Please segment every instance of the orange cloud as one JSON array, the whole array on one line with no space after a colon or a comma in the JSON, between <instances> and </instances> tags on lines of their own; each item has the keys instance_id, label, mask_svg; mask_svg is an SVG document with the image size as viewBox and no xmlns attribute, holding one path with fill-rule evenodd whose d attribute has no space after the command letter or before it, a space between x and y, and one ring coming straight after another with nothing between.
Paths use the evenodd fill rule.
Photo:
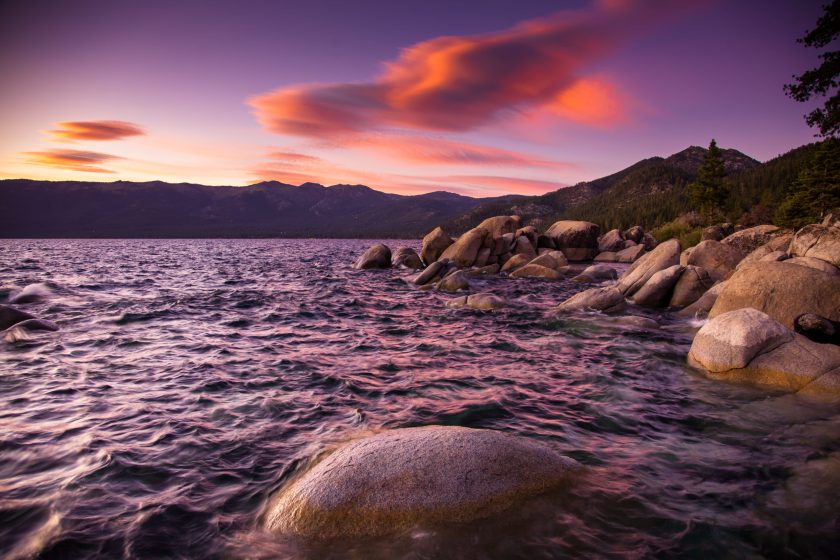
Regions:
<instances>
[{"instance_id":1,"label":"orange cloud","mask_svg":"<svg viewBox=\"0 0 840 560\"><path fill-rule=\"evenodd\" d=\"M386 64L383 74L373 82L348 84L319 84L282 88L253 98L249 101L258 119L266 129L275 133L324 138L390 128L409 128L442 131L466 131L494 122L506 113L556 103L556 98L572 88L571 99L560 105L586 122L604 118L604 111L592 116L590 107L574 98L583 94L573 88L584 66L605 55L641 28L693 2L670 0L599 0L589 11L567 12L522 24L506 31L466 37L441 37L417 44L404 50L398 59ZM620 114L620 106L611 106L611 115Z\"/></svg>"},{"instance_id":2,"label":"orange cloud","mask_svg":"<svg viewBox=\"0 0 840 560\"><path fill-rule=\"evenodd\" d=\"M58 149L54 150L25 152L23 154L28 162L35 165L67 169L75 171L102 173L114 173L114 171L100 167L99 165L109 161L123 159L116 156L95 152L71 150L63 150Z\"/></svg>"},{"instance_id":3,"label":"orange cloud","mask_svg":"<svg viewBox=\"0 0 840 560\"><path fill-rule=\"evenodd\" d=\"M539 195L565 187L563 183L515 177L479 175L451 175L447 176L430 178L428 179L441 183L460 185L470 191L482 193L478 196L495 196L499 194L510 194Z\"/></svg>"},{"instance_id":4,"label":"orange cloud","mask_svg":"<svg viewBox=\"0 0 840 560\"><path fill-rule=\"evenodd\" d=\"M133 136L144 135L145 131L137 125L129 122L113 120L99 120L95 121L70 121L55 123L56 128L46 132L64 141L89 140L99 141L118 140Z\"/></svg>"},{"instance_id":5,"label":"orange cloud","mask_svg":"<svg viewBox=\"0 0 840 560\"><path fill-rule=\"evenodd\" d=\"M576 82L566 89L558 93L549 107L555 113L578 122L599 126L605 126L619 122L623 119L622 104L614 87L604 81L593 79L581 79Z\"/></svg>"}]
</instances>

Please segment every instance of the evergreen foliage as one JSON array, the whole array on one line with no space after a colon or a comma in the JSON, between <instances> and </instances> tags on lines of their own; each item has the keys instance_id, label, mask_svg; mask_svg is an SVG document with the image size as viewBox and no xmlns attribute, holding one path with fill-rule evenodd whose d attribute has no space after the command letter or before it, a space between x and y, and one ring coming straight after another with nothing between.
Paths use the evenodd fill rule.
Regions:
<instances>
[{"instance_id":1,"label":"evergreen foliage","mask_svg":"<svg viewBox=\"0 0 840 560\"><path fill-rule=\"evenodd\" d=\"M690 194L692 202L705 218L707 222L711 222L716 213L720 211L728 196L728 189L724 181L726 175L723 158L715 140L712 139L702 165L699 170L697 180L690 185Z\"/></svg>"},{"instance_id":2,"label":"evergreen foliage","mask_svg":"<svg viewBox=\"0 0 840 560\"><path fill-rule=\"evenodd\" d=\"M776 213L776 222L783 226L798 227L819 221L825 212L840 205L840 139L830 138L817 145L808 164L804 166L790 186Z\"/></svg>"}]
</instances>

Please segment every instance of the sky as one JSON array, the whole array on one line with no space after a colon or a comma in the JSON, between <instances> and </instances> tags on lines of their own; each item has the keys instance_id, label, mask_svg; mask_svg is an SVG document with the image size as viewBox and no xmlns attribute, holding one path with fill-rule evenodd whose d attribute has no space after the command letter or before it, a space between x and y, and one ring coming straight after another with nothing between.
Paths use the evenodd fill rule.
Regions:
<instances>
[{"instance_id":1,"label":"sky","mask_svg":"<svg viewBox=\"0 0 840 560\"><path fill-rule=\"evenodd\" d=\"M817 52L795 42L820 16L822 0L580 0L380 1L146 0L142 2L107 0L8 0L0 4L0 177L54 180L191 182L212 185L245 185L271 179L287 183L364 184L389 193L414 194L442 190L478 197L542 193L609 174L647 157L669 155L692 145L707 145L711 139L764 161L815 139L802 118L810 106L787 99L781 87L794 75L817 65Z\"/></svg>"}]
</instances>

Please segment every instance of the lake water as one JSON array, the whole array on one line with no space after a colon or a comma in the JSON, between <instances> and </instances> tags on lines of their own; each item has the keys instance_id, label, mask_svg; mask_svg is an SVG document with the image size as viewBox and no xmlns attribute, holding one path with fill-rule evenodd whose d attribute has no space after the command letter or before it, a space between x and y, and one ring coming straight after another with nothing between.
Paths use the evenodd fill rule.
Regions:
<instances>
[{"instance_id":1,"label":"lake water","mask_svg":"<svg viewBox=\"0 0 840 560\"><path fill-rule=\"evenodd\" d=\"M0 246L0 284L47 283L52 296L22 308L59 324L62 330L0 347L0 556L54 558L555 558L562 556L620 558L829 558L840 550L840 406L705 380L684 365L696 324L668 315L630 310L659 320L661 330L624 327L598 313L556 318L549 309L583 287L571 283L491 278L474 281L476 289L508 297L512 307L491 313L445 308L449 295L419 290L406 281L409 271L355 271L349 265L372 241L343 240L4 240ZM427 527L381 539L318 543L276 537L260 531L259 518L271 494L323 448L362 431L431 424L492 428L545 440L587 467L568 489L516 507L498 517L469 524Z\"/></svg>"}]
</instances>

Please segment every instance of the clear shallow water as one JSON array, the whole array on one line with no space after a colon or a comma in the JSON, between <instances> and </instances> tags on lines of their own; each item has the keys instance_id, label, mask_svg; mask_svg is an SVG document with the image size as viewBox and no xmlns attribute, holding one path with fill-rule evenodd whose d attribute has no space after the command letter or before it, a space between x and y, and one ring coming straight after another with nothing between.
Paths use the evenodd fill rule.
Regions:
<instances>
[{"instance_id":1,"label":"clear shallow water","mask_svg":"<svg viewBox=\"0 0 840 560\"><path fill-rule=\"evenodd\" d=\"M622 327L596 314L556 319L546 311L582 287L569 284L496 278L474 281L476 288L504 295L515 304L509 309L487 313L444 308L449 295L420 291L405 282L406 271L354 271L348 264L372 242L315 240L85 240L5 241L0 245L0 284L46 282L54 293L47 301L21 307L62 327L15 344L0 341L0 556L55 558L470 558L643 557L736 558L831 557L840 547L840 406L708 381L691 373L683 363L695 328L681 319L650 314L664 325L658 332ZM588 467L568 490L516 507L500 517L465 525L426 527L385 539L317 544L276 538L259 530L259 517L271 493L322 449L359 431L428 424L448 424L498 429L546 440Z\"/></svg>"}]
</instances>

